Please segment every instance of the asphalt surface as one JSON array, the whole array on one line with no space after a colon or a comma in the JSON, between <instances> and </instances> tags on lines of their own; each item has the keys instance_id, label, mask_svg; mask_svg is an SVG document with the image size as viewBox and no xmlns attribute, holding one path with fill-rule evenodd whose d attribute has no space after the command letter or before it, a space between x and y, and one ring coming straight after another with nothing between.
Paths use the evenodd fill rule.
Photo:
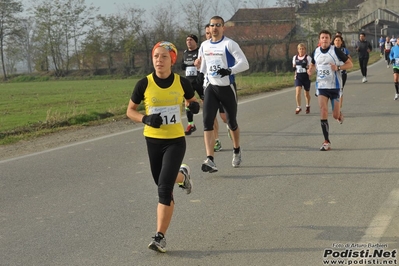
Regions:
<instances>
[{"instance_id":1,"label":"asphalt surface","mask_svg":"<svg viewBox=\"0 0 399 266\"><path fill-rule=\"evenodd\" d=\"M162 255L146 248L155 232L157 196L151 175L141 125L133 125L131 130L20 157L0 161L0 265L261 265L303 266L328 265L322 262L333 257L322 257L327 252L349 264L355 250L363 250L367 260L377 259L369 256L377 249L388 252L383 260L396 259L395 250L399 249L399 182L399 101L394 101L394 87L391 68L387 69L384 61L369 67L368 83L362 84L360 72L350 72L344 93L344 122L341 126L329 115L332 150L325 152L318 151L323 141L317 102L312 84L311 114L295 114L295 93L293 87L276 92L259 95L240 101L238 121L241 129L242 164L241 168L231 168L232 146L223 124L221 128L222 150L214 155L219 172L211 174L201 172L201 164L205 157L200 114L195 116L198 130L187 138L187 149L185 161L191 168L194 185L193 194L187 195L176 186L175 193L176 206L171 225L166 235L168 252ZM354 252L345 257L345 247ZM379 265L374 261L366 265Z\"/></svg>"}]
</instances>

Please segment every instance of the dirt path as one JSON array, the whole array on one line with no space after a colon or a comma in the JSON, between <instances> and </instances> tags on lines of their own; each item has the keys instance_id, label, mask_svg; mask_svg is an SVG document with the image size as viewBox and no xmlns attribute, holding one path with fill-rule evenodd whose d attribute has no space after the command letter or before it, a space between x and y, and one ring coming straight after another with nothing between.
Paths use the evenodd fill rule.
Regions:
<instances>
[{"instance_id":1,"label":"dirt path","mask_svg":"<svg viewBox=\"0 0 399 266\"><path fill-rule=\"evenodd\" d=\"M134 123L127 119L108 123L96 126L90 126L82 128L70 128L62 131L26 141L21 141L15 144L7 145L0 145L0 160L2 160L24 155L49 149L98 137L131 129L133 124Z\"/></svg>"}]
</instances>

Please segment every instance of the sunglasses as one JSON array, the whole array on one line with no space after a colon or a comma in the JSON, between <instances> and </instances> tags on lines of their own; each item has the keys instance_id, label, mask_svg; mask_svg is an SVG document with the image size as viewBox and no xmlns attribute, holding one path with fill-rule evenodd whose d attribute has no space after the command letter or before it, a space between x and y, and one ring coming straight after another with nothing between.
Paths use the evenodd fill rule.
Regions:
<instances>
[{"instance_id":1,"label":"sunglasses","mask_svg":"<svg viewBox=\"0 0 399 266\"><path fill-rule=\"evenodd\" d=\"M215 24L211 24L208 26L213 27L220 27L223 25L221 23L217 23Z\"/></svg>"}]
</instances>

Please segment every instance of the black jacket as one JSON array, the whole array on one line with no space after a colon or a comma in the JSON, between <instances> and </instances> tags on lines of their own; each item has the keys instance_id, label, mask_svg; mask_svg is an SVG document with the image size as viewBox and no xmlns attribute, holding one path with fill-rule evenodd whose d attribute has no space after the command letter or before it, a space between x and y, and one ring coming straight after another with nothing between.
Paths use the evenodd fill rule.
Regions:
<instances>
[{"instance_id":1,"label":"black jacket","mask_svg":"<svg viewBox=\"0 0 399 266\"><path fill-rule=\"evenodd\" d=\"M368 50L372 51L372 47L369 41L365 40L366 41L359 41L355 47L359 54L359 58L369 58L369 52L366 50L370 49Z\"/></svg>"}]
</instances>

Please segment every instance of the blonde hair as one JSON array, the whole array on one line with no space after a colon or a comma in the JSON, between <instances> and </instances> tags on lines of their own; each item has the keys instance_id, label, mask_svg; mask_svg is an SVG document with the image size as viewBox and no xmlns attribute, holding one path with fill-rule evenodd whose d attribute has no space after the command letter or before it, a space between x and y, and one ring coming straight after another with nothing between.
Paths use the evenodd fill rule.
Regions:
<instances>
[{"instance_id":1,"label":"blonde hair","mask_svg":"<svg viewBox=\"0 0 399 266\"><path fill-rule=\"evenodd\" d=\"M306 51L306 45L304 43L300 43L297 45L297 49L301 48L301 47L305 48Z\"/></svg>"}]
</instances>

